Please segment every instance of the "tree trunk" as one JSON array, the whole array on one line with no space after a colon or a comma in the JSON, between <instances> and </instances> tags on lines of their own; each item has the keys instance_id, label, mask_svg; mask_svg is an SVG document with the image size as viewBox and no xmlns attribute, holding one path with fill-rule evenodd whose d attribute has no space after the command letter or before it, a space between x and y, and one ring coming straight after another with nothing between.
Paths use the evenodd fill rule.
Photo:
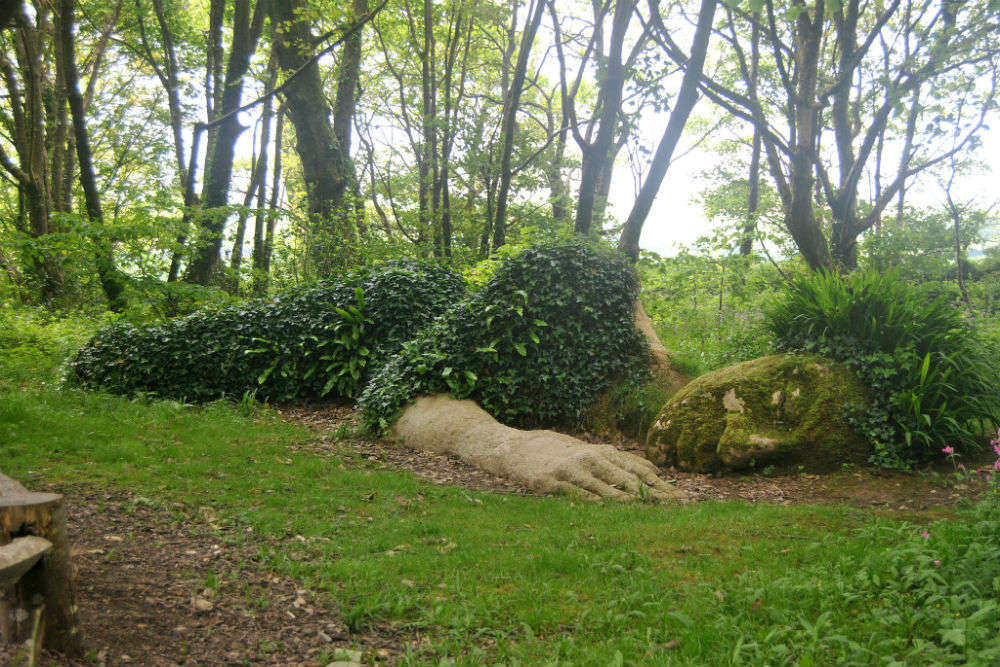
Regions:
<instances>
[{"instance_id":1,"label":"tree trunk","mask_svg":"<svg viewBox=\"0 0 1000 667\"><path fill-rule=\"evenodd\" d=\"M333 131L343 156L349 156L351 148L351 129L356 106L362 47L362 30L357 30L346 39L343 46L337 79L337 86L333 120ZM353 0L354 19L357 20L369 13L368 0ZM346 162L344 170L350 171L350 163Z\"/></svg>"},{"instance_id":2,"label":"tree trunk","mask_svg":"<svg viewBox=\"0 0 1000 667\"><path fill-rule=\"evenodd\" d=\"M230 259L230 268L232 275L228 281L231 293L238 294L240 290L240 272L242 268L243 252L246 236L246 225L250 214L249 210L261 186L265 182L267 166L265 157L267 149L267 133L262 127L260 149L260 153L252 155L251 168L251 178L244 196L242 208L239 212ZM255 227L255 241L257 230Z\"/></svg>"},{"instance_id":3,"label":"tree trunk","mask_svg":"<svg viewBox=\"0 0 1000 667\"><path fill-rule=\"evenodd\" d=\"M751 254L758 223L760 173L761 145L761 129L755 122L751 150L751 159L748 177L748 197L747 218L744 228L740 246L740 254L746 258ZM756 11L753 15L754 22L752 27L751 42L751 58L749 88L750 99L758 100L760 28L760 13Z\"/></svg>"},{"instance_id":4,"label":"tree trunk","mask_svg":"<svg viewBox=\"0 0 1000 667\"><path fill-rule=\"evenodd\" d=\"M275 223L280 202L284 115L284 108L279 106L275 120L274 163L272 174L271 196L265 216L263 209L263 187L258 202L258 221L263 215L266 222L262 243L258 246L255 242L253 257L254 274L253 291L256 296L265 296L268 289L271 256L273 248Z\"/></svg>"},{"instance_id":5,"label":"tree trunk","mask_svg":"<svg viewBox=\"0 0 1000 667\"><path fill-rule=\"evenodd\" d=\"M794 105L795 132L790 159L790 178L791 202L785 213L785 223L808 265L815 270L830 269L832 263L826 239L815 217L813 207L813 187L815 183L816 139L818 131L818 108L815 102L818 79L818 65L821 53L824 18L824 0L817 0L814 10L815 19L811 19L809 11L802 2L798 3L801 10L796 20L796 41L794 54L798 65L797 101Z\"/></svg>"},{"instance_id":6,"label":"tree trunk","mask_svg":"<svg viewBox=\"0 0 1000 667\"><path fill-rule=\"evenodd\" d=\"M41 16L36 16L39 25L32 24L23 4L19 3L14 18L17 33L13 52L17 58L24 84L22 91L14 66L6 52L0 50L0 67L8 93L6 101L13 126L12 141L18 157L18 164L8 157L0 145L0 163L18 184L19 205L28 221L28 233L34 239L39 239L54 231L51 226L52 197L49 188L47 157L47 138L44 107L45 92L42 53L45 48L42 24L46 20ZM63 271L57 260L49 253L38 249L28 261L29 274L33 275L42 301L50 303L63 293L64 283Z\"/></svg>"},{"instance_id":7,"label":"tree trunk","mask_svg":"<svg viewBox=\"0 0 1000 667\"><path fill-rule=\"evenodd\" d=\"M314 40L308 18L303 15L301 0L289 0L285 2L272 2L271 19L275 36L274 51L279 67L287 73L300 71L295 78L288 81L284 89L286 111L295 128L297 152L301 161L307 196L309 214L314 236L311 242L310 255L317 275L324 278L335 271L335 249L347 234L348 212L342 207L349 180L343 169L349 159L338 142L330 123L331 112L324 93L317 62L311 60Z\"/></svg>"},{"instance_id":8,"label":"tree trunk","mask_svg":"<svg viewBox=\"0 0 1000 667\"><path fill-rule=\"evenodd\" d=\"M581 177L575 223L576 234L590 235L594 214L596 197L600 176L612 159L612 150L619 112L621 108L625 74L622 56L624 40L635 5L635 0L616 0L608 57L603 76L599 84L600 92L603 101L597 135L592 143L582 149Z\"/></svg>"},{"instance_id":9,"label":"tree trunk","mask_svg":"<svg viewBox=\"0 0 1000 667\"><path fill-rule=\"evenodd\" d=\"M234 113L219 124L214 141L210 142L199 218L201 238L194 249L188 270L187 279L197 284L208 285L219 261L227 213L226 209L231 182L236 142L246 128L240 124L238 114ZM218 114L220 118L235 111L241 104L243 78L249 69L250 59L255 49L263 18L262 7L266 0L258 0L256 10L251 13L250 0L234 0L233 35Z\"/></svg>"},{"instance_id":10,"label":"tree trunk","mask_svg":"<svg viewBox=\"0 0 1000 667\"><path fill-rule=\"evenodd\" d=\"M70 550L66 529L66 514L62 495L29 492L15 480L0 474L0 551L10 547L15 539L31 536L47 541L50 545L41 559L4 591L0 604L0 632L7 644L20 644L32 637L35 614L40 613L42 622L42 646L72 658L82 657L83 651L77 617Z\"/></svg>"},{"instance_id":11,"label":"tree trunk","mask_svg":"<svg viewBox=\"0 0 1000 667\"><path fill-rule=\"evenodd\" d=\"M524 85L529 57L545 6L545 0L534 0L535 4L523 31L518 53L518 57L509 89L507 90L503 109L501 140L502 141L498 190L496 203L495 220L493 227L494 247L501 247L505 242L507 205L512 176L511 159L513 148L517 114L520 107L520 100Z\"/></svg>"},{"instance_id":12,"label":"tree trunk","mask_svg":"<svg viewBox=\"0 0 1000 667\"><path fill-rule=\"evenodd\" d=\"M78 74L75 60L72 30L74 6L74 0L61 0L59 27L63 75L72 118L77 155L80 171L80 182L84 192L87 213L91 222L100 227L105 225L95 178L82 96L80 92ZM95 262L99 279L110 308L113 312L122 312L127 305L122 277L115 267L111 239L98 238L95 243L97 248Z\"/></svg>"},{"instance_id":13,"label":"tree trunk","mask_svg":"<svg viewBox=\"0 0 1000 667\"><path fill-rule=\"evenodd\" d=\"M261 119L262 125L260 158L258 163L260 174L257 185L256 198L256 205L252 251L252 261L253 273L252 277L253 293L259 296L260 282L258 273L262 268L262 261L265 250L265 242L268 216L266 210L267 175L269 159L271 135L271 127L273 120L273 96L269 96L264 102ZM268 90L273 90L277 82L277 63L273 57L269 60L268 73Z\"/></svg>"},{"instance_id":14,"label":"tree trunk","mask_svg":"<svg viewBox=\"0 0 1000 667\"><path fill-rule=\"evenodd\" d=\"M562 224L568 220L570 204L568 194L568 189L562 171L565 159L565 152L568 129L568 118L566 110L562 110L559 134L556 139L554 153L545 170L550 192L550 196L553 220L558 224ZM550 103L547 109L548 129L550 134L556 131L555 123Z\"/></svg>"},{"instance_id":15,"label":"tree trunk","mask_svg":"<svg viewBox=\"0 0 1000 667\"><path fill-rule=\"evenodd\" d=\"M633 262L638 259L640 234L653 202L669 167L673 152L682 134L688 118L698 98L698 87L712 29L716 0L702 0L698 21L691 52L678 95L663 135L658 145L646 179L642 186L623 229L619 242L619 247Z\"/></svg>"}]
</instances>

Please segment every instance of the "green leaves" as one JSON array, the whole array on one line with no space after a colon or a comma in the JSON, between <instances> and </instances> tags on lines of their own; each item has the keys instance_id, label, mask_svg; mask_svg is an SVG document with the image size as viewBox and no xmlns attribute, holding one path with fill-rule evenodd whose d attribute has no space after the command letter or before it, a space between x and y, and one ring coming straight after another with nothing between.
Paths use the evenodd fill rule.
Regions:
<instances>
[{"instance_id":1,"label":"green leaves","mask_svg":"<svg viewBox=\"0 0 1000 667\"><path fill-rule=\"evenodd\" d=\"M545 426L576 423L593 398L622 376L639 376L649 371L643 343L634 328L633 313L637 282L630 266L619 255L577 241L534 247L504 261L491 281L443 314L391 359L374 377L358 400L369 426L384 429L408 401L419 395L447 391L459 398L471 397L502 422L523 426Z\"/></svg>"},{"instance_id":2,"label":"green leaves","mask_svg":"<svg viewBox=\"0 0 1000 667\"><path fill-rule=\"evenodd\" d=\"M240 396L253 389L260 400L290 400L303 397L353 396L361 389L374 368L421 327L464 295L464 280L448 268L403 260L349 274L336 281L324 282L278 295L273 301L255 301L210 312L202 311L155 326L116 325L100 332L80 352L71 366L86 387L126 394L140 393L198 401Z\"/></svg>"},{"instance_id":3,"label":"green leaves","mask_svg":"<svg viewBox=\"0 0 1000 667\"><path fill-rule=\"evenodd\" d=\"M767 318L782 348L812 351L850 364L870 388L871 402L867 407L847 406L847 418L873 444L873 461L887 467L907 467L915 461L937 456L945 444L969 451L982 446L982 426L996 423L1000 409L1000 388L996 382L997 368L975 327L965 319L955 303L917 287L894 272L882 273L868 269L846 276L835 274L813 274L800 278L768 309Z\"/></svg>"}]
</instances>

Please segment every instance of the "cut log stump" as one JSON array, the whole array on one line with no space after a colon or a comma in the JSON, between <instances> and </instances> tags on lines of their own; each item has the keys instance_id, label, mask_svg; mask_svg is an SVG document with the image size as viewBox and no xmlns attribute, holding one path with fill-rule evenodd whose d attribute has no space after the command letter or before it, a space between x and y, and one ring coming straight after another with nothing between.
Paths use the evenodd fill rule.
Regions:
<instances>
[{"instance_id":1,"label":"cut log stump","mask_svg":"<svg viewBox=\"0 0 1000 667\"><path fill-rule=\"evenodd\" d=\"M20 644L32 638L35 614L41 609L41 643L45 648L73 657L82 656L83 650L78 625L64 503L62 495L27 491L20 483L0 473L0 635L7 644Z\"/></svg>"}]
</instances>

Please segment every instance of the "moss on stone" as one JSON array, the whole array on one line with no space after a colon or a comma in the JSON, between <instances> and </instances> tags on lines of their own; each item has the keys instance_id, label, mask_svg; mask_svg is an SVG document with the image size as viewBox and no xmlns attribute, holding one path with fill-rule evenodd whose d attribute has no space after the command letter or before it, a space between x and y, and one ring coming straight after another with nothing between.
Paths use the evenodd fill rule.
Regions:
<instances>
[{"instance_id":1,"label":"moss on stone","mask_svg":"<svg viewBox=\"0 0 1000 667\"><path fill-rule=\"evenodd\" d=\"M676 465L679 469L707 472L742 469L763 463L785 463L804 466L808 470L832 469L845 462L857 462L866 460L869 447L847 422L843 413L844 403L866 403L866 392L854 373L845 366L817 356L780 354L749 361L705 374L678 391L660 412L647 437L647 456L659 465Z\"/></svg>"}]
</instances>

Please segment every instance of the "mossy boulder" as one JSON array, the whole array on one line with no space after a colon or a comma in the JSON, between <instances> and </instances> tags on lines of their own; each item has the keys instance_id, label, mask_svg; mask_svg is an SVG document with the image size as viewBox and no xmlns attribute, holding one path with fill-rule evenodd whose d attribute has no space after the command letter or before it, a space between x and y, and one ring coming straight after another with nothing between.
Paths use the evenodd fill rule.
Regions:
<instances>
[{"instance_id":1,"label":"mossy boulder","mask_svg":"<svg viewBox=\"0 0 1000 667\"><path fill-rule=\"evenodd\" d=\"M869 444L847 423L843 408L845 404L863 404L867 402L866 392L855 374L846 366L821 357L807 355L779 354L756 359L708 373L695 379L675 394L660 412L647 437L646 456L658 465L673 465L682 470L712 472L746 469L763 463L801 465L812 471L833 469L846 462L864 462L869 454Z\"/></svg>"}]
</instances>

